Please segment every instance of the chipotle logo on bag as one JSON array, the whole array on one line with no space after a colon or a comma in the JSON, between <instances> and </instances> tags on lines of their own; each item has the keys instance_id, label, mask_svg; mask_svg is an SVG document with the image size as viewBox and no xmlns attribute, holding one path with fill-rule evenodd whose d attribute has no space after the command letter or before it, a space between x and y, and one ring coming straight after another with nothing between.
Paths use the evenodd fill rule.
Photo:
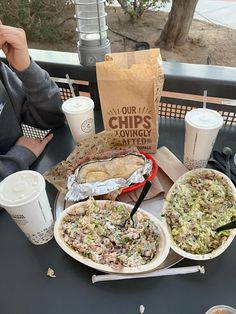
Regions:
<instances>
[{"instance_id":1,"label":"chipotle logo on bag","mask_svg":"<svg viewBox=\"0 0 236 314\"><path fill-rule=\"evenodd\" d=\"M156 152L159 132L158 131L158 106L163 85L164 80L159 49L151 49L136 52L116 53L107 56L106 61L97 63L96 68L98 86L104 125L105 129L116 131L117 135L123 140L123 145L135 145L139 150L151 153Z\"/></svg>"},{"instance_id":2,"label":"chipotle logo on bag","mask_svg":"<svg viewBox=\"0 0 236 314\"><path fill-rule=\"evenodd\" d=\"M150 137L151 135L152 115L155 115L155 112L151 113L149 109L146 109L141 107L138 108L134 106L124 106L119 110L118 108L116 113L114 108L113 111L108 111L107 114L108 117L107 122L109 129L116 131L117 135L123 138L123 144L128 145L133 145L138 147L143 150L147 149L151 149L150 145L151 141ZM144 109L144 114L141 114L141 111Z\"/></svg>"}]
</instances>

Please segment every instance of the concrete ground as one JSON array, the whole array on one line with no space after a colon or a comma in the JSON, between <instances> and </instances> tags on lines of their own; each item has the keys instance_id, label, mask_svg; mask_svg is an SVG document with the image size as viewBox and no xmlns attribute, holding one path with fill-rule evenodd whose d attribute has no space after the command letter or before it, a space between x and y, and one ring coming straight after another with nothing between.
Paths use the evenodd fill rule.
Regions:
<instances>
[{"instance_id":1,"label":"concrete ground","mask_svg":"<svg viewBox=\"0 0 236 314\"><path fill-rule=\"evenodd\" d=\"M195 11L194 18L197 19L205 21L211 23L213 23L225 26L231 28L236 29L236 0L199 0ZM171 1L170 3L166 5L166 7L161 9L161 10L169 12L169 11L171 7Z\"/></svg>"}]
</instances>

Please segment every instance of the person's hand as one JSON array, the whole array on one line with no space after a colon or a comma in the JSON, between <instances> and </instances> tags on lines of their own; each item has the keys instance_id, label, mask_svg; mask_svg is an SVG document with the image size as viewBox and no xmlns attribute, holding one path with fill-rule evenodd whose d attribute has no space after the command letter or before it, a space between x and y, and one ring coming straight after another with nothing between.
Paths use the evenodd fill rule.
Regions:
<instances>
[{"instance_id":1,"label":"person's hand","mask_svg":"<svg viewBox=\"0 0 236 314\"><path fill-rule=\"evenodd\" d=\"M2 49L5 54L8 61L13 68L18 71L23 71L29 67L30 63L30 59L29 55L27 42L25 33L23 29L13 27L4 25L3 25L0 20L0 49Z\"/></svg>"},{"instance_id":2,"label":"person's hand","mask_svg":"<svg viewBox=\"0 0 236 314\"><path fill-rule=\"evenodd\" d=\"M39 139L36 139L23 136L18 139L16 143L16 145L25 147L32 151L36 157L39 157L41 153L42 153L46 146L51 140L53 138L53 134L50 134L43 139L44 140Z\"/></svg>"}]
</instances>

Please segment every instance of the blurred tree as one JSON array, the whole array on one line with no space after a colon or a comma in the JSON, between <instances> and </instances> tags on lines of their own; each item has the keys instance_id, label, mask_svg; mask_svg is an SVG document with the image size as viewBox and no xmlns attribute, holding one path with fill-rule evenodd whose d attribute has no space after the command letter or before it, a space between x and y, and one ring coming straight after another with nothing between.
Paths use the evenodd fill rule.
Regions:
<instances>
[{"instance_id":1,"label":"blurred tree","mask_svg":"<svg viewBox=\"0 0 236 314\"><path fill-rule=\"evenodd\" d=\"M168 19L162 32L159 38L156 43L157 46L167 49L171 49L175 46L181 46L186 42L190 28L193 18L195 10L198 0L173 0L172 3L171 11L169 12Z\"/></svg>"},{"instance_id":2,"label":"blurred tree","mask_svg":"<svg viewBox=\"0 0 236 314\"><path fill-rule=\"evenodd\" d=\"M71 6L74 6L71 1L59 0L0 0L0 17L3 23L9 25L23 28L25 31L28 39L33 39L36 41L40 41L44 40L49 41L58 41L62 40L64 35L61 31L61 26L69 19L75 20L71 13ZM64 13L68 10L69 12L68 16Z\"/></svg>"},{"instance_id":3,"label":"blurred tree","mask_svg":"<svg viewBox=\"0 0 236 314\"><path fill-rule=\"evenodd\" d=\"M123 10L129 17L131 21L132 22L133 22L138 19L143 15L143 13L149 9L155 10L159 9L165 5L165 3L169 2L171 0L117 0ZM109 5L114 3L114 0L106 0Z\"/></svg>"}]
</instances>

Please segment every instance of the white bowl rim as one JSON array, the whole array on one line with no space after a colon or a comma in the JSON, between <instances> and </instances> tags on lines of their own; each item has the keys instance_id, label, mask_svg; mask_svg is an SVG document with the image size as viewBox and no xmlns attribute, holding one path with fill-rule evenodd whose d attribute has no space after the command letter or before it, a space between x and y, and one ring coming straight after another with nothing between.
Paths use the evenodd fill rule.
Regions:
<instances>
[{"instance_id":1,"label":"white bowl rim","mask_svg":"<svg viewBox=\"0 0 236 314\"><path fill-rule=\"evenodd\" d=\"M232 229L230 230L230 234L226 241L221 244L218 248L211 252L206 254L195 254L187 252L182 249L177 245L172 236L171 232L170 227L167 222L164 215L162 216L162 220L166 227L169 233L170 239L170 243L171 249L172 249L178 254L186 258L193 260L207 260L212 259L218 256L224 252L229 246L232 242L236 234L236 229ZM169 199L172 192L178 184L179 184L187 177L199 172L206 171L211 171L215 173L223 178L227 180L227 181L231 187L236 201L236 189L233 183L232 182L226 175L219 171L214 169L208 168L198 168L189 171L180 176L177 180L172 186L168 192L165 199L163 207L163 215L164 213L165 213L165 209L168 203L168 199Z\"/></svg>"},{"instance_id":2,"label":"white bowl rim","mask_svg":"<svg viewBox=\"0 0 236 314\"><path fill-rule=\"evenodd\" d=\"M152 271L158 268L164 261L167 257L169 253L170 249L170 240L169 233L164 223L156 217L150 213L140 208L137 211L147 215L150 219L154 221L158 228L160 235L161 242L160 243L160 250L154 259L147 264L135 267L125 267L121 270L114 269L110 266L97 263L88 258L84 257L65 244L60 235L59 231L59 227L62 220L72 208L76 207L88 201L76 203L68 207L62 212L61 212L56 221L54 227L54 236L56 241L61 248L69 255L78 261L88 266L103 272L109 273L130 274L143 273ZM131 209L133 208L133 205L127 203L115 201L103 200L96 200L97 203L101 204L107 202L114 202L118 204L123 204Z\"/></svg>"},{"instance_id":3,"label":"white bowl rim","mask_svg":"<svg viewBox=\"0 0 236 314\"><path fill-rule=\"evenodd\" d=\"M236 311L236 309L230 306L226 305L222 305L224 304L220 305L215 305L208 309L206 313L205 311L205 314L213 314L215 313L213 312L218 313L214 311L216 310L229 310L232 312L230 313L235 313Z\"/></svg>"}]
</instances>

